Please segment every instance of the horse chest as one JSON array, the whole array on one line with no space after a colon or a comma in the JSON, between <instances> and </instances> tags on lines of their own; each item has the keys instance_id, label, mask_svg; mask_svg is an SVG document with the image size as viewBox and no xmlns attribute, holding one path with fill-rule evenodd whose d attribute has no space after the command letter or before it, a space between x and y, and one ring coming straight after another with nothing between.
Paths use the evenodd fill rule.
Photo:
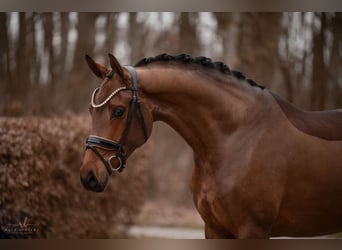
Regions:
<instances>
[{"instance_id":1,"label":"horse chest","mask_svg":"<svg viewBox=\"0 0 342 250\"><path fill-rule=\"evenodd\" d=\"M222 201L225 200L220 197L220 188L215 180L211 177L207 175L204 176L194 171L191 182L191 188L195 205L205 224L215 228L224 232L228 230L233 232L233 224L232 219L229 212Z\"/></svg>"}]
</instances>

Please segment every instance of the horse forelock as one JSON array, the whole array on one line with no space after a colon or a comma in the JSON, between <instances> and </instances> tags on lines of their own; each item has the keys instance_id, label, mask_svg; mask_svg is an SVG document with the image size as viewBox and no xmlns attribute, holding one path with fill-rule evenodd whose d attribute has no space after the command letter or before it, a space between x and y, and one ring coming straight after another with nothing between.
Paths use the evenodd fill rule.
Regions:
<instances>
[{"instance_id":1,"label":"horse forelock","mask_svg":"<svg viewBox=\"0 0 342 250\"><path fill-rule=\"evenodd\" d=\"M242 72L235 70L231 70L227 65L222 62L218 61L215 62L210 58L202 56L195 57L185 54L180 54L175 56L164 53L153 57L148 57L142 59L133 66L137 67L141 67L152 63L159 62L177 62L185 64L195 64L203 66L204 69L212 69L216 70L221 73L233 76L237 79L247 81L251 86L255 86L264 89L265 87L256 83L256 82L252 80L247 78Z\"/></svg>"}]
</instances>

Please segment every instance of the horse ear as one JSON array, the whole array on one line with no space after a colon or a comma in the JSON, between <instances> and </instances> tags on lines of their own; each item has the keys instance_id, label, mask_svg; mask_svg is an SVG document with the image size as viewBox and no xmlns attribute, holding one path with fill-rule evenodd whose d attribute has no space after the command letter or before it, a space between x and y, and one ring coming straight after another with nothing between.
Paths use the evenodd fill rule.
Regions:
<instances>
[{"instance_id":1,"label":"horse ear","mask_svg":"<svg viewBox=\"0 0 342 250\"><path fill-rule=\"evenodd\" d=\"M110 64L114 72L115 72L122 78L124 77L124 73L122 68L120 64L116 58L111 54L109 52L108 57L109 55Z\"/></svg>"},{"instance_id":2,"label":"horse ear","mask_svg":"<svg viewBox=\"0 0 342 250\"><path fill-rule=\"evenodd\" d=\"M89 67L92 71L97 77L102 79L106 76L109 71L106 67L102 65L95 62L90 56L86 55L86 60Z\"/></svg>"}]
</instances>

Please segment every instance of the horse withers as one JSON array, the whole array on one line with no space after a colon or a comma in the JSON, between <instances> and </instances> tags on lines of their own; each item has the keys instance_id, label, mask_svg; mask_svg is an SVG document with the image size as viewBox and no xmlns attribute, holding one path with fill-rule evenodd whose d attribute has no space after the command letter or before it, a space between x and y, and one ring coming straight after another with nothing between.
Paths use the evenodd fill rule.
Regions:
<instances>
[{"instance_id":1,"label":"horse withers","mask_svg":"<svg viewBox=\"0 0 342 250\"><path fill-rule=\"evenodd\" d=\"M114 56L109 55L111 69L95 62L87 55L86 60L93 73L102 80L100 87L94 90L89 107L92 119L92 134L87 138L85 155L80 171L81 181L86 188L93 191L103 191L111 174L115 171L123 171L128 156L149 138L154 121L164 121L177 131L193 149L195 162L190 185L195 205L205 224L205 237L210 238L267 238L277 236L310 236L323 235L342 231L342 110L311 112L299 110L278 95L249 79L239 72L231 70L221 62L213 62L210 58L184 55L172 56L163 54L156 57L144 58L133 67L121 66Z\"/></svg>"}]
</instances>

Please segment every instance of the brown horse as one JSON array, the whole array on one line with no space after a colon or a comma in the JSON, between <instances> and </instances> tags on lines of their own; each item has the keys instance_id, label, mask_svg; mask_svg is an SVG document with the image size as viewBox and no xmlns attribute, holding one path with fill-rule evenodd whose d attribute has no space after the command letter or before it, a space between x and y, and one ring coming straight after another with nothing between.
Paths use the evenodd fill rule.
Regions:
<instances>
[{"instance_id":1,"label":"brown horse","mask_svg":"<svg viewBox=\"0 0 342 250\"><path fill-rule=\"evenodd\" d=\"M154 121L161 120L173 127L187 142L193 148L195 165L192 173L191 188L195 205L205 223L205 237L210 238L267 238L273 236L309 236L329 234L342 231L342 110L315 112L301 111L271 91L244 77L242 73L231 70L221 62L214 62L204 57L193 58L187 55L172 56L164 54L153 58L146 58L137 63L134 68L121 66L114 56L110 55L111 70L97 63L87 56L87 62L94 74L102 80L100 87L95 90L92 97L90 108L92 119L92 134L87 139L85 156L80 170L81 180L86 188L95 191L104 191L109 175L115 170L122 170L128 156L146 141L150 135Z\"/></svg>"}]
</instances>

